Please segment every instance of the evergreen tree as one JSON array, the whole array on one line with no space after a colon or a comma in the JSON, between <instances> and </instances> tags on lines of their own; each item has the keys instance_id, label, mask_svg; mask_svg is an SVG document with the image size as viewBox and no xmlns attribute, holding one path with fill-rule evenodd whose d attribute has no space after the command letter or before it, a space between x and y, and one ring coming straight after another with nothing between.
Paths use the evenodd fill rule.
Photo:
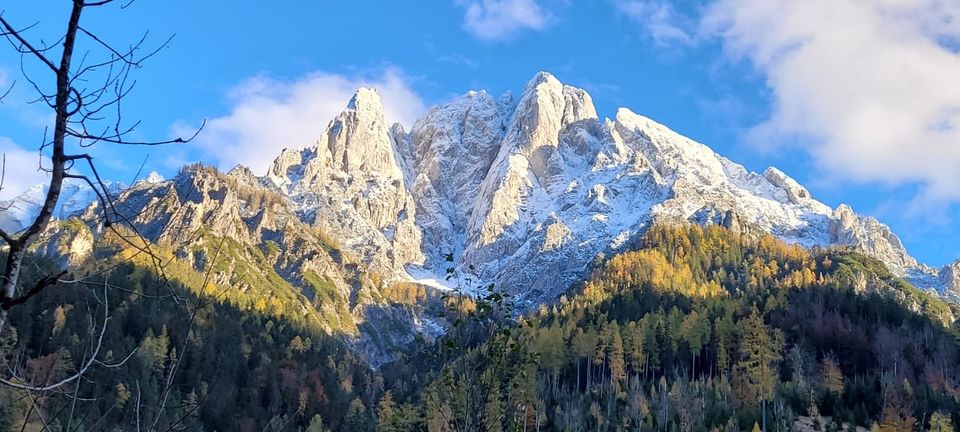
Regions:
<instances>
[{"instance_id":1,"label":"evergreen tree","mask_svg":"<svg viewBox=\"0 0 960 432\"><path fill-rule=\"evenodd\" d=\"M486 400L484 406L484 426L486 432L503 432L503 413L500 386L495 380L489 387Z\"/></svg>"},{"instance_id":2,"label":"evergreen tree","mask_svg":"<svg viewBox=\"0 0 960 432\"><path fill-rule=\"evenodd\" d=\"M359 398L355 398L350 404L341 429L346 432L362 432L370 430L369 421L366 412L366 408Z\"/></svg>"},{"instance_id":3,"label":"evergreen tree","mask_svg":"<svg viewBox=\"0 0 960 432\"><path fill-rule=\"evenodd\" d=\"M610 378L612 383L618 388L626 378L626 368L624 348L622 339L619 332L614 328L612 332L612 342L610 346L609 360Z\"/></svg>"},{"instance_id":4,"label":"evergreen tree","mask_svg":"<svg viewBox=\"0 0 960 432\"><path fill-rule=\"evenodd\" d=\"M823 380L825 388L829 391L836 393L842 392L844 387L844 378L837 361L836 355L830 352L822 359Z\"/></svg>"},{"instance_id":5,"label":"evergreen tree","mask_svg":"<svg viewBox=\"0 0 960 432\"><path fill-rule=\"evenodd\" d=\"M750 315L743 320L743 334L740 346L741 360L738 366L745 374L751 391L760 402L762 411L762 427L764 432L766 431L766 402L773 397L778 378L778 364L781 359L780 350L780 337L769 330L755 305L751 310Z\"/></svg>"},{"instance_id":6,"label":"evergreen tree","mask_svg":"<svg viewBox=\"0 0 960 432\"><path fill-rule=\"evenodd\" d=\"M387 390L382 397L378 405L377 414L378 423L377 428L378 431L393 431L398 430L393 426L395 411L395 406L392 391Z\"/></svg>"},{"instance_id":7,"label":"evergreen tree","mask_svg":"<svg viewBox=\"0 0 960 432\"><path fill-rule=\"evenodd\" d=\"M589 360L593 351L594 344L588 339L582 328L577 328L577 329L571 341L574 355L577 362L577 376L576 387L578 390L581 386L581 367L582 363L587 362L587 368L589 368Z\"/></svg>"}]
</instances>

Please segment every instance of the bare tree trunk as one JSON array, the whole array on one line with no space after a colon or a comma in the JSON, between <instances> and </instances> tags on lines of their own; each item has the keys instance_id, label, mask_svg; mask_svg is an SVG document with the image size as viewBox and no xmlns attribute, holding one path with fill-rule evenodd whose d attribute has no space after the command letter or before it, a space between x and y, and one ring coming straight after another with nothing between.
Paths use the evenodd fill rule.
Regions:
<instances>
[{"instance_id":1,"label":"bare tree trunk","mask_svg":"<svg viewBox=\"0 0 960 432\"><path fill-rule=\"evenodd\" d=\"M762 399L762 432L766 432L766 399Z\"/></svg>"},{"instance_id":2,"label":"bare tree trunk","mask_svg":"<svg viewBox=\"0 0 960 432\"><path fill-rule=\"evenodd\" d=\"M578 393L580 391L581 375L581 363L578 359L577 364L577 385L576 389Z\"/></svg>"},{"instance_id":3,"label":"bare tree trunk","mask_svg":"<svg viewBox=\"0 0 960 432\"><path fill-rule=\"evenodd\" d=\"M59 199L65 172L66 159L64 145L67 132L67 120L71 114L68 109L71 88L69 75L80 17L84 4L82 0L74 0L72 10L63 43L63 50L59 67L54 68L56 74L55 121L52 145L51 168L51 178L46 198L34 222L15 240L5 233L3 235L9 246L7 261L0 290L0 333L4 329L8 309L14 305L20 271L26 249L46 227L52 217L54 209ZM5 25L8 32L12 32L13 28ZM80 107L79 95L76 102Z\"/></svg>"}]
</instances>

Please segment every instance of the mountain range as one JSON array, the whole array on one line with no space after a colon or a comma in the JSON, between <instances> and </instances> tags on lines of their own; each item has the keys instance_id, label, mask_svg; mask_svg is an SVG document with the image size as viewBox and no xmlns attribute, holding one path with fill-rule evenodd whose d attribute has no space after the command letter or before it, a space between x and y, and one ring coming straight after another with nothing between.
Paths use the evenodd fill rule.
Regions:
<instances>
[{"instance_id":1,"label":"mountain range","mask_svg":"<svg viewBox=\"0 0 960 432\"><path fill-rule=\"evenodd\" d=\"M415 333L436 334L442 331L429 315L369 307L378 303L378 288L404 282L440 289L460 288L469 291L493 284L514 294L527 309L556 299L607 257L629 248L654 223L718 224L742 233L769 233L787 242L810 247L852 247L880 260L895 274L917 286L954 299L960 294L960 260L939 270L916 261L889 227L842 204L834 208L816 200L804 186L773 166L758 174L644 116L621 107L613 119L600 119L587 91L564 84L547 72L536 73L517 99L509 93L496 97L484 91L472 91L428 111L407 130L386 120L377 90L361 88L310 146L283 149L263 176L239 166L226 173L198 165L189 166L167 181L155 176L117 191L114 208L107 211L108 218L124 221L151 242L174 247L177 259L201 271L212 256L214 245L196 241L201 232L261 251L235 255L233 265L215 275L219 283L236 285L241 266L270 279L278 276L277 289L294 289L306 308L317 306L324 325L353 327L361 339L382 338L393 329L376 323L381 314L410 322ZM4 204L0 225L14 230L28 223L45 191L40 185ZM91 222L104 212L79 185L70 185L59 216L80 215ZM59 247L42 249L72 263L93 249L62 240ZM320 303L321 285L332 290L332 298L349 309L348 316ZM105 231L103 225L90 222L88 240L93 241ZM399 345L410 338L401 332L392 340Z\"/></svg>"}]
</instances>

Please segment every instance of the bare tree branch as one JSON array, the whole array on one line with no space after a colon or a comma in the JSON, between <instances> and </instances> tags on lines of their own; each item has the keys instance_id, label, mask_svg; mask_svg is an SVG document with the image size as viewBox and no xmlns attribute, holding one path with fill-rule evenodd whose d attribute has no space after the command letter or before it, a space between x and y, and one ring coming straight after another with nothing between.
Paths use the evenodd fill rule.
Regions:
<instances>
[{"instance_id":1,"label":"bare tree branch","mask_svg":"<svg viewBox=\"0 0 960 432\"><path fill-rule=\"evenodd\" d=\"M44 277L39 280L32 289L24 294L12 299L4 299L0 300L0 309L7 310L14 306L24 303L32 297L40 292L44 289L57 283L59 278L67 274L67 270L63 270L58 274Z\"/></svg>"},{"instance_id":2,"label":"bare tree branch","mask_svg":"<svg viewBox=\"0 0 960 432\"><path fill-rule=\"evenodd\" d=\"M13 89L16 84L16 80L12 81L9 87L1 94L0 95L0 103L4 103L5 98L11 93Z\"/></svg>"},{"instance_id":3,"label":"bare tree branch","mask_svg":"<svg viewBox=\"0 0 960 432\"><path fill-rule=\"evenodd\" d=\"M1 12L0 15L0 23L6 32L0 33L1 36L12 37L18 41L21 47L14 46L22 53L32 53L42 62L48 66L53 72L58 73L60 72L53 62L46 58L42 53L42 51L35 48L25 38L21 36L21 31L14 29L3 17ZM27 51L23 51L24 47Z\"/></svg>"},{"instance_id":4,"label":"bare tree branch","mask_svg":"<svg viewBox=\"0 0 960 432\"><path fill-rule=\"evenodd\" d=\"M114 144L140 146L155 146L169 144L180 144L189 143L198 136L205 126L206 120L203 120L201 126L187 139L180 137L172 139L159 141L133 141L122 139L121 134L116 134L111 136L97 135L76 131L68 128L69 135L79 139L89 139L97 142L101 141Z\"/></svg>"}]
</instances>

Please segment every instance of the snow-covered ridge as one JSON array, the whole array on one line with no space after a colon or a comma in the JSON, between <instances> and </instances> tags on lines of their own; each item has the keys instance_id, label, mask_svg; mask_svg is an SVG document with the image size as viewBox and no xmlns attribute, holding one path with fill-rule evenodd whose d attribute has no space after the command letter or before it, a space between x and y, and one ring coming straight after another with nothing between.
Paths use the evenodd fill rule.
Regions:
<instances>
[{"instance_id":1,"label":"snow-covered ridge","mask_svg":"<svg viewBox=\"0 0 960 432\"><path fill-rule=\"evenodd\" d=\"M48 190L48 184L42 183L28 189L10 200L0 201L0 228L8 232L17 232L32 224L39 212L46 198ZM69 178L64 180L61 190L61 195L52 215L56 218L64 219L82 212L97 200L96 193L82 180ZM126 188L122 183L106 181L106 186L109 193L115 194ZM152 171L144 181L155 183L164 180L156 173Z\"/></svg>"},{"instance_id":2,"label":"snow-covered ridge","mask_svg":"<svg viewBox=\"0 0 960 432\"><path fill-rule=\"evenodd\" d=\"M736 229L767 231L787 241L807 246L850 245L886 262L892 270L924 288L943 290L953 287L956 271L938 271L917 263L888 227L843 205L834 209L814 199L806 188L775 167L757 174L652 120L621 107L614 119L599 119L588 92L565 84L543 71L530 80L516 102L510 94L497 98L483 91L471 91L444 105L431 108L407 133L398 125L386 128L377 94L364 88L329 125L315 146L282 152L266 177L292 199L303 219L335 234L382 272L397 278L444 280L450 253L461 270L472 269L476 279L503 285L533 302L554 296L576 281L598 257L619 250L657 220L721 223ZM364 164L342 163L351 160L370 160Z\"/></svg>"},{"instance_id":3,"label":"snow-covered ridge","mask_svg":"<svg viewBox=\"0 0 960 432\"><path fill-rule=\"evenodd\" d=\"M11 199L4 201L0 201L0 228L8 232L17 232L24 229L34 221L40 210L46 198L49 186L47 183L41 183L30 188ZM53 214L54 218L65 219L82 213L91 205L98 201L97 195L84 180L67 178L63 183L59 200ZM106 180L104 184L108 193L115 197L122 191L128 188L124 183ZM155 184L163 182L164 178L155 171L151 171L142 179L136 181L134 186L141 184Z\"/></svg>"}]
</instances>

